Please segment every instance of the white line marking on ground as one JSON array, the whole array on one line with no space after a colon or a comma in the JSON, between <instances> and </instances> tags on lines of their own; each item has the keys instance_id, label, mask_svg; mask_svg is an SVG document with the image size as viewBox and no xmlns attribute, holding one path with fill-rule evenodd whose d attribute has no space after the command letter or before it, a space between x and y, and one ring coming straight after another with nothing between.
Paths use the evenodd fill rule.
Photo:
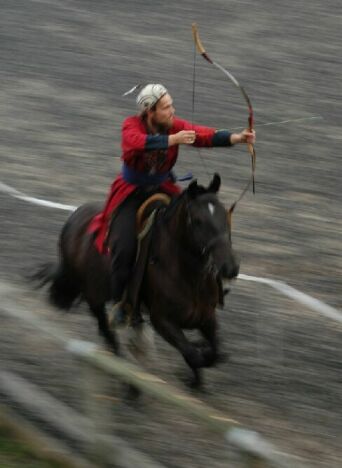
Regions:
<instances>
[{"instance_id":1,"label":"white line marking on ground","mask_svg":"<svg viewBox=\"0 0 342 468\"><path fill-rule=\"evenodd\" d=\"M306 294L292 287L281 281L274 280L266 278L251 276L243 274L239 274L238 278L243 280L261 283L266 284L272 287L280 292L284 295L291 298L317 312L329 318L342 323L342 313L338 310L321 301Z\"/></svg>"},{"instance_id":2,"label":"white line marking on ground","mask_svg":"<svg viewBox=\"0 0 342 468\"><path fill-rule=\"evenodd\" d=\"M18 199L34 204L40 206L49 207L69 211L73 211L78 207L71 205L66 205L49 201L28 196L17 190L5 184L0 182L0 191L7 193Z\"/></svg>"},{"instance_id":3,"label":"white line marking on ground","mask_svg":"<svg viewBox=\"0 0 342 468\"><path fill-rule=\"evenodd\" d=\"M284 282L260 277L251 276L243 274L239 274L238 278L243 280L262 283L270 286L277 290L284 295L291 298L317 312L329 318L342 323L342 313L338 310L321 301L310 296L288 285ZM18 199L37 205L70 211L74 211L77 207L72 205L66 205L49 201L27 196L21 192L5 184L0 182L0 191L7 193Z\"/></svg>"}]
</instances>

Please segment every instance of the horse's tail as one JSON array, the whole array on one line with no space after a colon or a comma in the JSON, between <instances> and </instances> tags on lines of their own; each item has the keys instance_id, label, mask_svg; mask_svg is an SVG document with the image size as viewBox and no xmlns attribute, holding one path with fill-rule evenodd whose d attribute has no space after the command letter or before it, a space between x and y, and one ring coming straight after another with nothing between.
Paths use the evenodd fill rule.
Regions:
<instances>
[{"instance_id":1,"label":"horse's tail","mask_svg":"<svg viewBox=\"0 0 342 468\"><path fill-rule=\"evenodd\" d=\"M60 309L69 309L80 294L80 287L77 281L71 275L66 267L61 263L57 264L47 263L40 266L35 273L31 275L31 279L37 282L39 287L49 284L49 302Z\"/></svg>"}]
</instances>

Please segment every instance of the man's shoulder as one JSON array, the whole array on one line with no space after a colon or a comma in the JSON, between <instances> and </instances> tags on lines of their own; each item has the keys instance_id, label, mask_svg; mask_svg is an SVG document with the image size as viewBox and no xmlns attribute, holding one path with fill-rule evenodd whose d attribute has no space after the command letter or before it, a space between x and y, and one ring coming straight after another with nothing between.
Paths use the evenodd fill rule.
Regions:
<instances>
[{"instance_id":1,"label":"man's shoulder","mask_svg":"<svg viewBox=\"0 0 342 468\"><path fill-rule=\"evenodd\" d=\"M127 117L126 117L123 122L123 127L132 126L137 126L142 124L141 119L138 115L132 115Z\"/></svg>"}]
</instances>

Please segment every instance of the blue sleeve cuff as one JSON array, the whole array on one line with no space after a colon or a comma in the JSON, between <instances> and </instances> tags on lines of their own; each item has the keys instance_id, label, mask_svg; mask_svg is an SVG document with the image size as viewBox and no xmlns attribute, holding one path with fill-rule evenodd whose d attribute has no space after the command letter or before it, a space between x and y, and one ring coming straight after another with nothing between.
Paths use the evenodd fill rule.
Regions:
<instances>
[{"instance_id":1,"label":"blue sleeve cuff","mask_svg":"<svg viewBox=\"0 0 342 468\"><path fill-rule=\"evenodd\" d=\"M168 135L148 135L146 139L145 146L145 150L148 151L156 150L161 149L167 149L168 147Z\"/></svg>"},{"instance_id":2,"label":"blue sleeve cuff","mask_svg":"<svg viewBox=\"0 0 342 468\"><path fill-rule=\"evenodd\" d=\"M230 137L231 133L229 131L225 130L218 130L213 136L212 140L212 144L214 147L225 146L232 146L231 142L230 141Z\"/></svg>"}]
</instances>

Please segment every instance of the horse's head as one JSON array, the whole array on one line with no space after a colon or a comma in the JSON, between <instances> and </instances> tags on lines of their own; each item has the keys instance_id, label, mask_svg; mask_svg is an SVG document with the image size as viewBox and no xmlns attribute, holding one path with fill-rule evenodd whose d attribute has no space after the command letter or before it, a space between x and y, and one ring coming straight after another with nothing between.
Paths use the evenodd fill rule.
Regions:
<instances>
[{"instance_id":1,"label":"horse's head","mask_svg":"<svg viewBox=\"0 0 342 468\"><path fill-rule=\"evenodd\" d=\"M190 250L200 256L224 279L231 279L237 276L239 271L239 263L234 253L232 248L230 227L228 221L227 212L222 203L218 200L217 193L219 191L221 180L219 175L215 174L211 182L207 188L198 185L197 181L193 181L189 186L185 193L186 201L185 205L186 223L186 231L187 243Z\"/></svg>"}]
</instances>

